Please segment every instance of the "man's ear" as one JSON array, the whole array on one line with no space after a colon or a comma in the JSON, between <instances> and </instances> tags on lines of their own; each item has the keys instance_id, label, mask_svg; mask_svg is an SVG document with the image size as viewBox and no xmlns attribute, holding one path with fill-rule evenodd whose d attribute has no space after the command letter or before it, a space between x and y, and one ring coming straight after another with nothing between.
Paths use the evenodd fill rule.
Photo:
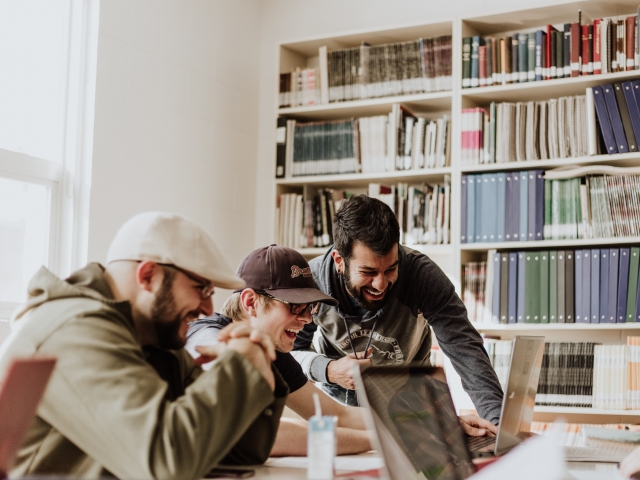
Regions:
<instances>
[{"instance_id":1,"label":"man's ear","mask_svg":"<svg viewBox=\"0 0 640 480\"><path fill-rule=\"evenodd\" d=\"M259 294L254 290L250 288L245 288L241 293L241 304L243 309L249 316L256 317L257 315L257 306L259 301L258 298Z\"/></svg>"},{"instance_id":2,"label":"man's ear","mask_svg":"<svg viewBox=\"0 0 640 480\"><path fill-rule=\"evenodd\" d=\"M343 274L346 266L346 264L343 258L340 254L336 249L333 249L331 253L338 274Z\"/></svg>"},{"instance_id":3,"label":"man's ear","mask_svg":"<svg viewBox=\"0 0 640 480\"><path fill-rule=\"evenodd\" d=\"M138 264L135 274L136 282L143 290L151 292L153 291L153 284L155 279L163 274L162 267L155 262L147 261L143 261Z\"/></svg>"}]
</instances>

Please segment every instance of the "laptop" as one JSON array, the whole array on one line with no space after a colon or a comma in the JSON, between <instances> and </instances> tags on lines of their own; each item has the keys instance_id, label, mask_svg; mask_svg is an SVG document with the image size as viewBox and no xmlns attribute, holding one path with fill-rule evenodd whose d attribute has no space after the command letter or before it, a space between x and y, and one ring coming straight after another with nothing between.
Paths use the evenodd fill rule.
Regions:
<instances>
[{"instance_id":1,"label":"laptop","mask_svg":"<svg viewBox=\"0 0 640 480\"><path fill-rule=\"evenodd\" d=\"M30 425L34 417L56 362L55 358L36 358L14 359L10 364L0 387L0 479L7 478Z\"/></svg>"},{"instance_id":2,"label":"laptop","mask_svg":"<svg viewBox=\"0 0 640 480\"><path fill-rule=\"evenodd\" d=\"M473 453L467 444L467 440L457 417L443 371L439 368L419 366L403 366L399 367L370 367L356 372L355 379L360 403L365 409L365 416L370 430L374 431L374 445L383 456L386 466L382 473L388 478L401 479L457 480L469 477L476 470L471 461ZM491 444L477 448L488 455L503 454L529 437L531 423L544 346L544 337L520 337L514 339L512 357L507 390L502 407L502 421L496 437L486 437Z\"/></svg>"}]
</instances>

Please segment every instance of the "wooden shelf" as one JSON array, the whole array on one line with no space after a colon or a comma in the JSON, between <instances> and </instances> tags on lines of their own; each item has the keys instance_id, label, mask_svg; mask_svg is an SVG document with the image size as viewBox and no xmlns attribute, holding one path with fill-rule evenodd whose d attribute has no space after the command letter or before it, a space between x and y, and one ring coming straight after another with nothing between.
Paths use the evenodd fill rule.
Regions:
<instances>
[{"instance_id":1,"label":"wooden shelf","mask_svg":"<svg viewBox=\"0 0 640 480\"><path fill-rule=\"evenodd\" d=\"M400 103L407 107L412 113L421 114L447 111L451 111L452 91L394 96L333 103L311 106L284 108L278 109L278 115L303 120L321 120L342 119L352 117L371 116L388 114L391 110L391 106L395 103Z\"/></svg>"},{"instance_id":2,"label":"wooden shelf","mask_svg":"<svg viewBox=\"0 0 640 480\"><path fill-rule=\"evenodd\" d=\"M544 406L535 405L534 412L539 413L571 414L603 415L613 415L640 416L640 410L612 410L581 407Z\"/></svg>"},{"instance_id":3,"label":"wooden shelf","mask_svg":"<svg viewBox=\"0 0 640 480\"><path fill-rule=\"evenodd\" d=\"M640 152L634 152L632 153L610 155L600 155L559 159L541 160L526 161L475 165L463 165L460 169L462 173L478 173L498 171L517 170L548 169L567 166L602 165L627 166L637 166L640 159Z\"/></svg>"},{"instance_id":4,"label":"wooden shelf","mask_svg":"<svg viewBox=\"0 0 640 480\"><path fill-rule=\"evenodd\" d=\"M475 104L488 104L493 101L500 102L540 101L570 95L584 95L586 88L604 84L640 78L640 70L634 70L609 74L593 75L529 82L473 88L466 88L461 91L464 109L466 99Z\"/></svg>"},{"instance_id":5,"label":"wooden shelf","mask_svg":"<svg viewBox=\"0 0 640 480\"><path fill-rule=\"evenodd\" d=\"M343 188L348 187L365 187L372 182L378 183L383 182L387 182L391 183L400 182L418 183L427 182L435 182L442 181L445 175L451 174L452 170L450 167L441 168L412 170L407 170L384 172L365 174L358 173L329 175L305 176L295 177L276 180L276 184L297 187L308 185L320 186L324 185Z\"/></svg>"},{"instance_id":6,"label":"wooden shelf","mask_svg":"<svg viewBox=\"0 0 640 480\"><path fill-rule=\"evenodd\" d=\"M530 249L542 250L554 248L571 247L579 248L593 246L640 244L640 237L615 237L613 238L579 239L559 240L525 241L527 242L496 242L466 243L460 245L461 251L486 251L491 249L504 250L532 250Z\"/></svg>"},{"instance_id":7,"label":"wooden shelf","mask_svg":"<svg viewBox=\"0 0 640 480\"><path fill-rule=\"evenodd\" d=\"M538 331L556 331L569 330L576 331L605 330L640 330L640 322L631 322L627 323L600 323L596 324L586 323L527 323L505 324L483 323L471 323L479 332L518 331L525 331L529 332Z\"/></svg>"}]
</instances>

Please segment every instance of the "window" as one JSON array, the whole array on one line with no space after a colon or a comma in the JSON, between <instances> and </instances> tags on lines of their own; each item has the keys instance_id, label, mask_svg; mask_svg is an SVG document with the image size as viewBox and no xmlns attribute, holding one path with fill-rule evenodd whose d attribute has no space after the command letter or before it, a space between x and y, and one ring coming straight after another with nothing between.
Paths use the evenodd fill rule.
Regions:
<instances>
[{"instance_id":1,"label":"window","mask_svg":"<svg viewBox=\"0 0 640 480\"><path fill-rule=\"evenodd\" d=\"M58 275L65 276L86 262L88 206L93 129L99 2L92 0L3 0L0 4L0 319L7 319L18 304L26 299L27 283L42 264Z\"/></svg>"}]
</instances>

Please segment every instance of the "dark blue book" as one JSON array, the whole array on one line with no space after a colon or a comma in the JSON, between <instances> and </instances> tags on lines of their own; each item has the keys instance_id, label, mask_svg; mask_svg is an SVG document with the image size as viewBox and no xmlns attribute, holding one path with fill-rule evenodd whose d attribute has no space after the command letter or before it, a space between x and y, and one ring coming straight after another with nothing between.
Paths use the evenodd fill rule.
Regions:
<instances>
[{"instance_id":1,"label":"dark blue book","mask_svg":"<svg viewBox=\"0 0 640 480\"><path fill-rule=\"evenodd\" d=\"M483 175L476 175L475 198L475 217L474 221L475 225L474 227L475 235L475 242L482 242L482 236L484 219L481 217L484 212L483 208L483 188L484 190L483 181Z\"/></svg>"},{"instance_id":2,"label":"dark blue book","mask_svg":"<svg viewBox=\"0 0 640 480\"><path fill-rule=\"evenodd\" d=\"M480 187L482 202L482 212L479 216L480 220L481 234L481 242L497 242L497 226L498 220L497 216L498 202L497 173L487 173L482 175L482 183Z\"/></svg>"},{"instance_id":3,"label":"dark blue book","mask_svg":"<svg viewBox=\"0 0 640 480\"><path fill-rule=\"evenodd\" d=\"M462 244L467 242L467 186L467 175L462 175L461 178L461 234L460 238Z\"/></svg>"},{"instance_id":4,"label":"dark blue book","mask_svg":"<svg viewBox=\"0 0 640 480\"><path fill-rule=\"evenodd\" d=\"M614 94L616 98L618 110L620 115L623 128L628 147L629 152L637 152L638 148L635 135L633 128L633 123L631 119L631 115L625 98L624 89L621 83L614 83L613 86Z\"/></svg>"},{"instance_id":5,"label":"dark blue book","mask_svg":"<svg viewBox=\"0 0 640 480\"><path fill-rule=\"evenodd\" d=\"M589 319L584 319L582 311L582 283L583 275L582 250L575 250L575 263L574 267L575 271L575 279L576 283L575 288L575 322L580 323L589 322Z\"/></svg>"},{"instance_id":6,"label":"dark blue book","mask_svg":"<svg viewBox=\"0 0 640 480\"><path fill-rule=\"evenodd\" d=\"M525 293L525 253L521 251L517 253L518 259L517 276L517 302L516 306L517 316L517 323L524 323L524 315Z\"/></svg>"},{"instance_id":7,"label":"dark blue book","mask_svg":"<svg viewBox=\"0 0 640 480\"><path fill-rule=\"evenodd\" d=\"M535 80L539 81L543 80L543 53L546 48L546 33L542 30L537 30L536 33L535 60Z\"/></svg>"},{"instance_id":8,"label":"dark blue book","mask_svg":"<svg viewBox=\"0 0 640 480\"><path fill-rule=\"evenodd\" d=\"M518 263L518 253L509 253L509 258L508 289L508 323L517 323L517 299L518 269L517 271Z\"/></svg>"},{"instance_id":9,"label":"dark blue book","mask_svg":"<svg viewBox=\"0 0 640 480\"><path fill-rule=\"evenodd\" d=\"M599 323L608 323L609 276L610 263L609 254L609 249L600 249L600 272L599 313Z\"/></svg>"},{"instance_id":10,"label":"dark blue book","mask_svg":"<svg viewBox=\"0 0 640 480\"><path fill-rule=\"evenodd\" d=\"M631 83L635 101L638 110L640 111L640 80L632 80Z\"/></svg>"},{"instance_id":11,"label":"dark blue book","mask_svg":"<svg viewBox=\"0 0 640 480\"><path fill-rule=\"evenodd\" d=\"M618 279L617 302L617 306L616 310L617 314L617 323L626 323L627 297L627 293L629 276L630 256L630 248L620 248L619 261L619 274Z\"/></svg>"},{"instance_id":12,"label":"dark blue book","mask_svg":"<svg viewBox=\"0 0 640 480\"><path fill-rule=\"evenodd\" d=\"M618 107L614 90L611 84L604 84L602 87L610 122L616 142L618 153L629 153L629 147L626 139L622 121Z\"/></svg>"},{"instance_id":13,"label":"dark blue book","mask_svg":"<svg viewBox=\"0 0 640 480\"><path fill-rule=\"evenodd\" d=\"M496 182L497 192L496 196L497 202L497 212L496 239L492 241L505 242L505 225L506 203L506 182L507 174L503 172L496 174Z\"/></svg>"},{"instance_id":14,"label":"dark blue book","mask_svg":"<svg viewBox=\"0 0 640 480\"><path fill-rule=\"evenodd\" d=\"M590 313L591 323L599 323L600 306L600 251L597 249L591 249L591 272Z\"/></svg>"},{"instance_id":15,"label":"dark blue book","mask_svg":"<svg viewBox=\"0 0 640 480\"><path fill-rule=\"evenodd\" d=\"M475 208L476 204L475 195L475 186L476 188L475 179L476 175L467 175L467 226L466 230L467 236L467 243L475 243L475 220L476 212Z\"/></svg>"},{"instance_id":16,"label":"dark blue book","mask_svg":"<svg viewBox=\"0 0 640 480\"><path fill-rule=\"evenodd\" d=\"M615 248L611 248L609 251L609 273L608 296L607 303L608 307L607 312L607 323L616 323L617 295L618 280L619 274L619 249Z\"/></svg>"},{"instance_id":17,"label":"dark blue book","mask_svg":"<svg viewBox=\"0 0 640 480\"><path fill-rule=\"evenodd\" d=\"M617 145L609 117L603 92L603 88L599 86L592 87L597 118L608 154L613 154L618 153Z\"/></svg>"},{"instance_id":18,"label":"dark blue book","mask_svg":"<svg viewBox=\"0 0 640 480\"><path fill-rule=\"evenodd\" d=\"M591 250L585 249L582 252L583 265L582 288L582 313L586 323L591 323L591 304L590 300L591 292Z\"/></svg>"},{"instance_id":19,"label":"dark blue book","mask_svg":"<svg viewBox=\"0 0 640 480\"><path fill-rule=\"evenodd\" d=\"M631 81L627 81L622 83L622 87L624 95L626 105L630 116L634 134L636 141L636 146L639 139L640 141L640 109L636 101L634 90L633 86Z\"/></svg>"},{"instance_id":20,"label":"dark blue book","mask_svg":"<svg viewBox=\"0 0 640 480\"><path fill-rule=\"evenodd\" d=\"M520 190L519 213L519 241L528 241L528 182L528 172L523 170L520 174L520 182L519 186Z\"/></svg>"},{"instance_id":21,"label":"dark blue book","mask_svg":"<svg viewBox=\"0 0 640 480\"><path fill-rule=\"evenodd\" d=\"M544 223L544 170L535 170L535 186L536 190L535 217L535 234L534 239L538 241L544 239L543 235Z\"/></svg>"},{"instance_id":22,"label":"dark blue book","mask_svg":"<svg viewBox=\"0 0 640 480\"><path fill-rule=\"evenodd\" d=\"M501 256L500 252L496 252L493 256L494 269L493 286L492 294L491 321L494 323L500 323L500 290L501 268L501 262L500 260Z\"/></svg>"}]
</instances>

